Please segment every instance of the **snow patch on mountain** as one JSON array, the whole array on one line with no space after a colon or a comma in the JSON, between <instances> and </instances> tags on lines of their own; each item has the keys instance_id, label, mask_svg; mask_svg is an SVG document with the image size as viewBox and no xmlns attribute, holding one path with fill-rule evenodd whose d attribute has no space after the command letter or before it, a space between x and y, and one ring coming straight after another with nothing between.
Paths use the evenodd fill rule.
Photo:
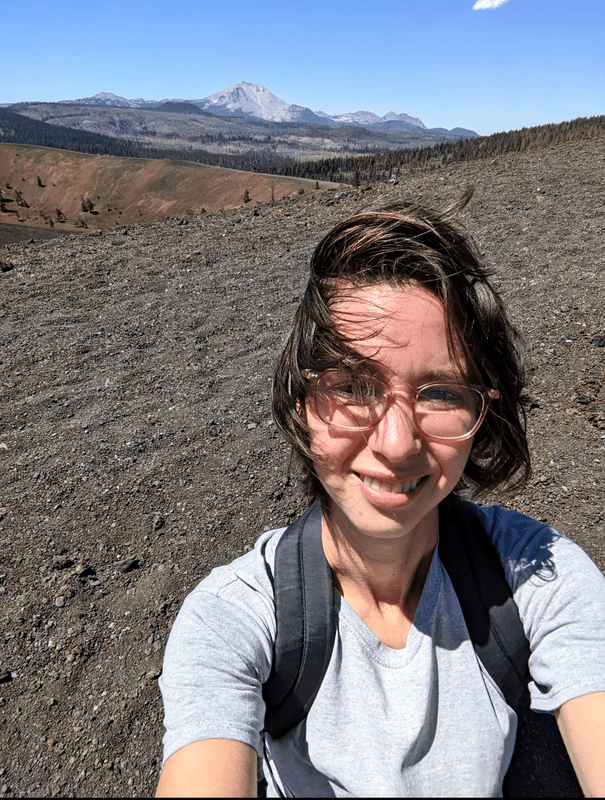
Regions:
<instances>
[{"instance_id":1,"label":"snow patch on mountain","mask_svg":"<svg viewBox=\"0 0 605 800\"><path fill-rule=\"evenodd\" d=\"M262 85L245 82L241 82L195 103L206 110L210 110L214 113L242 116L250 116L273 121L283 121L288 119L289 104L277 97Z\"/></svg>"},{"instance_id":2,"label":"snow patch on mountain","mask_svg":"<svg viewBox=\"0 0 605 800\"><path fill-rule=\"evenodd\" d=\"M404 113L398 114L391 111L381 117L372 112L360 110L361 111L345 113L340 115L325 115L336 124L341 124L369 126L373 127L387 122L400 123L404 129L411 130L426 130L424 123L418 118L410 116Z\"/></svg>"},{"instance_id":3,"label":"snow patch on mountain","mask_svg":"<svg viewBox=\"0 0 605 800\"><path fill-rule=\"evenodd\" d=\"M101 92L91 97L74 100L59 101L64 104L89 105L124 107L129 107L134 108L139 107L137 101L127 99L109 92Z\"/></svg>"}]
</instances>

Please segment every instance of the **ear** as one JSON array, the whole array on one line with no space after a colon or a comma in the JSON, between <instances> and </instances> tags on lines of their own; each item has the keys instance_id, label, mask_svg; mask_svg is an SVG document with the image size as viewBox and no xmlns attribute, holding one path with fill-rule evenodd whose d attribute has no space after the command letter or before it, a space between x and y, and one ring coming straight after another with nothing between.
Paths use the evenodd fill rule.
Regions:
<instances>
[{"instance_id":1,"label":"ear","mask_svg":"<svg viewBox=\"0 0 605 800\"><path fill-rule=\"evenodd\" d=\"M307 417L306 406L305 402L304 402L299 399L296 403L296 411L302 422L306 425L307 421ZM307 401L308 403L308 398Z\"/></svg>"}]
</instances>

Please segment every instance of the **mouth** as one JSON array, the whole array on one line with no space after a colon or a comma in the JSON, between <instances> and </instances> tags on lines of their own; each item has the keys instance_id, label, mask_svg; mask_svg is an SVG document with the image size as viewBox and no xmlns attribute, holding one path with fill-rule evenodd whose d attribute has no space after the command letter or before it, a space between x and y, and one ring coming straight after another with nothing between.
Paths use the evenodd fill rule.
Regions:
<instances>
[{"instance_id":1,"label":"mouth","mask_svg":"<svg viewBox=\"0 0 605 800\"><path fill-rule=\"evenodd\" d=\"M393 483L379 480L370 476L357 475L363 483L370 488L376 491L394 494L407 494L414 490L424 480L429 476L424 476L405 482L397 482Z\"/></svg>"}]
</instances>

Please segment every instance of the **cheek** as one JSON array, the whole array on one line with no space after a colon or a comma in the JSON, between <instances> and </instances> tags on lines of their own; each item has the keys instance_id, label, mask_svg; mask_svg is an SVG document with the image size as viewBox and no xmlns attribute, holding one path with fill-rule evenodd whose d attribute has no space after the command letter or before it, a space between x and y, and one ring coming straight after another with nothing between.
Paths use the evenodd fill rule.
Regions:
<instances>
[{"instance_id":1,"label":"cheek","mask_svg":"<svg viewBox=\"0 0 605 800\"><path fill-rule=\"evenodd\" d=\"M444 446L433 448L433 455L437 462L441 464L443 471L448 479L457 482L461 476L466 466L472 447L472 439L468 441L465 440L454 446Z\"/></svg>"},{"instance_id":2,"label":"cheek","mask_svg":"<svg viewBox=\"0 0 605 800\"><path fill-rule=\"evenodd\" d=\"M474 437L469 440L463 442L460 451L458 458L462 463L463 470L469 458L472 448L474 440Z\"/></svg>"},{"instance_id":3,"label":"cheek","mask_svg":"<svg viewBox=\"0 0 605 800\"><path fill-rule=\"evenodd\" d=\"M338 471L346 460L353 455L361 444L359 433L345 432L337 433L318 417L311 404L307 404L304 417L309 433L311 449L315 457L316 470L327 476L331 472Z\"/></svg>"},{"instance_id":4,"label":"cheek","mask_svg":"<svg viewBox=\"0 0 605 800\"><path fill-rule=\"evenodd\" d=\"M310 446L318 464L326 464L332 461L335 449L328 432L328 426L319 419L311 405L307 405L305 412L305 421L309 432Z\"/></svg>"}]
</instances>

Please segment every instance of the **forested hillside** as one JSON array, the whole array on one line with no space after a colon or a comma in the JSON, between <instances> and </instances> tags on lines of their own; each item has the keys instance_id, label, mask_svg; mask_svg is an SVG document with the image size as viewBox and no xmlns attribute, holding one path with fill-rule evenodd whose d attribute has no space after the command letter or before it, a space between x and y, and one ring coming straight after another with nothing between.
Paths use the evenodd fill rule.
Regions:
<instances>
[{"instance_id":1,"label":"forested hillside","mask_svg":"<svg viewBox=\"0 0 605 800\"><path fill-rule=\"evenodd\" d=\"M259 170L268 171L269 163L268 154L251 150L244 154L213 153L199 148L183 149L156 147L133 140L89 132L41 122L8 110L0 108L0 143L29 144L97 155L109 155L123 157L181 160L191 161L208 165L247 170L255 163Z\"/></svg>"},{"instance_id":2,"label":"forested hillside","mask_svg":"<svg viewBox=\"0 0 605 800\"><path fill-rule=\"evenodd\" d=\"M0 126L5 129L5 142L17 144L24 143L65 148L81 149L94 154L101 152L113 155L158 158L186 159L209 165L251 170L254 166L260 171L277 166L287 159L300 160L320 159L334 155L365 155L412 147L427 147L445 141L457 141L465 133L395 130L375 130L355 125L336 126L294 122L278 122L250 117L218 116L197 109L193 112L184 105L168 104L160 109L147 109L55 103L25 103L12 106L7 110L19 116ZM27 119L50 126L43 129L29 127ZM54 134L55 129L69 129L67 144L65 134ZM91 135L102 136L101 140L90 139Z\"/></svg>"},{"instance_id":3,"label":"forested hillside","mask_svg":"<svg viewBox=\"0 0 605 800\"><path fill-rule=\"evenodd\" d=\"M399 150L365 156L332 157L318 161L288 161L271 170L278 174L350 183L364 182L387 179L398 174L401 168L417 167L425 170L455 162L468 161L480 158L495 158L506 153L520 152L552 146L562 143L605 136L605 115L592 117L498 133L487 136L414 149Z\"/></svg>"}]
</instances>

